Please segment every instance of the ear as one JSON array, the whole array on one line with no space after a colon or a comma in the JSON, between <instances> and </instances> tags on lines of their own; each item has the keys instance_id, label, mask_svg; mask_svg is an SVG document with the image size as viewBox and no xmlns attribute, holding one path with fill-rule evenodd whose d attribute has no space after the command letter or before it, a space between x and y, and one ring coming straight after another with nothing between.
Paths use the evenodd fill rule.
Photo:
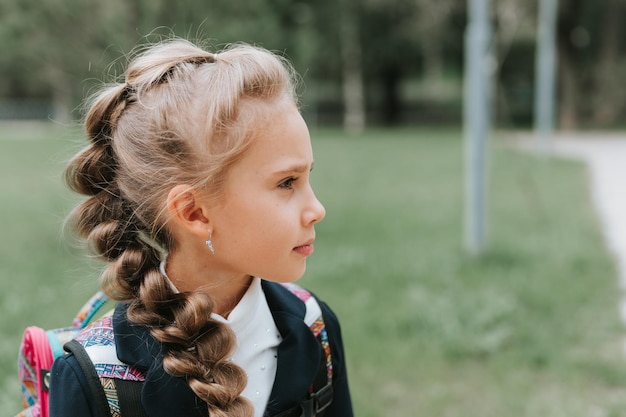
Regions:
<instances>
[{"instance_id":1,"label":"ear","mask_svg":"<svg viewBox=\"0 0 626 417\"><path fill-rule=\"evenodd\" d=\"M197 191L187 185L177 185L170 190L167 199L167 208L170 220L176 227L180 227L192 234L205 238L209 227L209 219L207 207L203 205Z\"/></svg>"}]
</instances>

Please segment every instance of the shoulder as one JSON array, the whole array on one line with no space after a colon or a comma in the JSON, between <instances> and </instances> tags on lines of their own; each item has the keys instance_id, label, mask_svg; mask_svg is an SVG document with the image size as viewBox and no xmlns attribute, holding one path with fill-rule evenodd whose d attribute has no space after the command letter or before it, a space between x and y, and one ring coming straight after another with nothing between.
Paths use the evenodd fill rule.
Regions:
<instances>
[{"instance_id":1,"label":"shoulder","mask_svg":"<svg viewBox=\"0 0 626 417\"><path fill-rule=\"evenodd\" d=\"M312 292L303 287L293 283L279 283L262 280L262 287L265 294L268 305L273 312L281 311L285 311L302 317L309 326L323 314L325 320L327 312L330 318L336 320L335 316L327 305L323 302Z\"/></svg>"},{"instance_id":2,"label":"shoulder","mask_svg":"<svg viewBox=\"0 0 626 417\"><path fill-rule=\"evenodd\" d=\"M62 384L51 384L51 391L54 391L58 387L62 385L64 386L68 384L76 384L83 387L87 381L74 355L70 354L65 354L65 355L58 357L54 362L51 373L51 378L54 382L59 381L64 383Z\"/></svg>"},{"instance_id":3,"label":"shoulder","mask_svg":"<svg viewBox=\"0 0 626 417\"><path fill-rule=\"evenodd\" d=\"M304 321L308 326L312 326L316 321L323 318L323 314L320 302L316 296L308 290L294 283L283 283L278 285L280 285L290 292L295 297L304 304L306 311Z\"/></svg>"},{"instance_id":4,"label":"shoulder","mask_svg":"<svg viewBox=\"0 0 626 417\"><path fill-rule=\"evenodd\" d=\"M282 312L288 312L296 315L300 317L310 326L317 320L322 317L328 328L339 331L339 321L333 310L313 292L295 283L279 283L263 280L262 285L268 304L273 313Z\"/></svg>"},{"instance_id":5,"label":"shoulder","mask_svg":"<svg viewBox=\"0 0 626 417\"><path fill-rule=\"evenodd\" d=\"M80 365L79 361L73 353L67 353L57 358L54 363L51 372L50 390L51 408L56 405L61 404L66 408L71 403L73 408L76 403L86 403L85 398L89 398L88 387L88 379ZM107 316L94 322L78 333L74 339L82 345L93 364L105 364L116 360L115 348L111 318Z\"/></svg>"},{"instance_id":6,"label":"shoulder","mask_svg":"<svg viewBox=\"0 0 626 417\"><path fill-rule=\"evenodd\" d=\"M280 294L285 303L292 305L300 305L304 312L301 317L313 318L313 325L307 323L315 336L322 329L326 330L326 335L316 339L320 349L325 356L330 361L333 381L333 400L325 415L329 417L333 416L348 417L353 415L350 392L348 382L344 349L341 330L338 318L333 310L315 294L295 284L280 284L268 282L266 285L270 293L269 299L275 293ZM324 348L324 342L327 342L330 348L331 354Z\"/></svg>"},{"instance_id":7,"label":"shoulder","mask_svg":"<svg viewBox=\"0 0 626 417\"><path fill-rule=\"evenodd\" d=\"M88 385L87 380L76 359L73 355L67 354L56 359L53 365L50 375L49 405L51 417L58 417L79 415L88 417L92 415L91 411L93 408L91 397L86 391Z\"/></svg>"}]
</instances>

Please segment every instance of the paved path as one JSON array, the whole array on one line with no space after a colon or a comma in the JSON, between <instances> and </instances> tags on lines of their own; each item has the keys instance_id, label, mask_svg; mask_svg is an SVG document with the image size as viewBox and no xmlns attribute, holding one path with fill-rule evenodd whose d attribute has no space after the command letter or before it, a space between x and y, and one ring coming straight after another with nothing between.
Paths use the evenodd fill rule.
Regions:
<instances>
[{"instance_id":1,"label":"paved path","mask_svg":"<svg viewBox=\"0 0 626 417\"><path fill-rule=\"evenodd\" d=\"M585 161L589 168L592 196L594 205L597 210L607 244L615 259L620 281L620 287L626 295L626 134L584 133L560 133L555 135L548 150L554 155L578 159ZM626 323L626 299L625 297L620 308L622 318ZM536 145L536 140L525 138L523 147L527 148L530 144Z\"/></svg>"}]
</instances>

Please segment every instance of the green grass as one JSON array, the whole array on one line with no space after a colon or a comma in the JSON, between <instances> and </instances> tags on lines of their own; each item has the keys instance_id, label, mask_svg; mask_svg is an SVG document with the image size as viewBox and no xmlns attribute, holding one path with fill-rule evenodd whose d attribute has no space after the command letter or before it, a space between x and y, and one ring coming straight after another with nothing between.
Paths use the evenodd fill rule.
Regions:
<instances>
[{"instance_id":1,"label":"green grass","mask_svg":"<svg viewBox=\"0 0 626 417\"><path fill-rule=\"evenodd\" d=\"M626 370L621 345L624 331L618 317L619 296L615 269L602 243L599 226L589 202L585 167L573 162L542 159L493 146L490 158L489 229L488 248L482 256L472 258L463 251L463 156L459 131L413 130L377 131L350 138L334 131L313 131L316 165L312 181L327 210L327 218L319 224L316 250L302 283L329 302L341 319L356 413L359 417L430 416L510 416L626 416ZM23 328L33 323L50 328L66 324L96 285L97 271L61 232L62 220L76 200L62 185L61 174L64 162L76 148L76 134L55 128L44 132L0 129L0 225L1 323L0 366L0 415L12 415L19 407L19 392L15 370L15 356Z\"/></svg>"}]
</instances>

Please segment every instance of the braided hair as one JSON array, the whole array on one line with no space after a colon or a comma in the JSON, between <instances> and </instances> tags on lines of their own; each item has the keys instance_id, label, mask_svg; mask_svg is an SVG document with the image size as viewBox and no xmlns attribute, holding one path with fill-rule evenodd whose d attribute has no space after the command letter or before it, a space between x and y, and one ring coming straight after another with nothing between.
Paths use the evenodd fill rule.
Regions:
<instances>
[{"instance_id":1,"label":"braided hair","mask_svg":"<svg viewBox=\"0 0 626 417\"><path fill-rule=\"evenodd\" d=\"M253 416L252 405L240 395L247 383L244 371L229 360L235 345L235 335L229 327L211 318L213 303L209 296L200 291L177 293L158 267L166 253L176 250L176 242L167 227L166 195L177 184L190 184L207 192L211 198L219 198L228 169L251 145L256 103L277 100L287 97L295 101L293 69L284 59L264 49L243 44L228 47L217 55L182 39L173 39L149 47L129 62L123 82L106 86L92 98L84 121L89 144L71 160L66 170L66 181L73 190L88 197L69 214L77 234L86 240L91 250L108 264L101 275L101 287L111 298L128 302L128 320L149 327L152 336L164 346L163 366L169 374L185 378L196 395L206 402L208 415L219 417Z\"/></svg>"}]
</instances>

